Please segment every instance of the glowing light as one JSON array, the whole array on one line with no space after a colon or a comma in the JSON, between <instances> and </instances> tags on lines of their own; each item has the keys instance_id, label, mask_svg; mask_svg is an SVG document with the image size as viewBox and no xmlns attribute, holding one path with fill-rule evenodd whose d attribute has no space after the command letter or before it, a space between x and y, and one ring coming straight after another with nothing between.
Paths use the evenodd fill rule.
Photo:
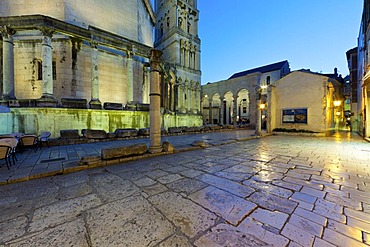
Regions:
<instances>
[{"instance_id":1,"label":"glowing light","mask_svg":"<svg viewBox=\"0 0 370 247\"><path fill-rule=\"evenodd\" d=\"M261 110L265 109L266 105L267 104L261 103L259 107L260 107Z\"/></svg>"},{"instance_id":2,"label":"glowing light","mask_svg":"<svg viewBox=\"0 0 370 247\"><path fill-rule=\"evenodd\" d=\"M341 101L337 100L336 100L333 102L335 107L337 107L341 105Z\"/></svg>"}]
</instances>

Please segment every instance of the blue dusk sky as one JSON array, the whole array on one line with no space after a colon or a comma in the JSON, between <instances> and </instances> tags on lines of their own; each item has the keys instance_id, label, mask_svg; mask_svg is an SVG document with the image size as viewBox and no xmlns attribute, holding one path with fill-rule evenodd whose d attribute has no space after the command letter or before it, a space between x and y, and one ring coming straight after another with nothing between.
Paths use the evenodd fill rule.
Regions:
<instances>
[{"instance_id":1,"label":"blue dusk sky","mask_svg":"<svg viewBox=\"0 0 370 247\"><path fill-rule=\"evenodd\" d=\"M198 8L200 12L199 25L199 36L201 40L201 58L202 84L228 79L234 73L285 60L289 61L291 70L306 69L317 72L328 73L333 73L335 67L339 68L338 73L344 76L348 75L348 69L345 52L357 46L357 39L359 31L362 12L363 0L198 0Z\"/></svg>"}]
</instances>

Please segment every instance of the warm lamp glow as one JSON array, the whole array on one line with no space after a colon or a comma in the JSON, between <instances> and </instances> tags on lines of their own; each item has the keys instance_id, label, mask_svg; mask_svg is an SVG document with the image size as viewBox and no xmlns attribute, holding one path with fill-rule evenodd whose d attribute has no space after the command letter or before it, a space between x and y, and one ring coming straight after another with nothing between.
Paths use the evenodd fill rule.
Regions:
<instances>
[{"instance_id":1,"label":"warm lamp glow","mask_svg":"<svg viewBox=\"0 0 370 247\"><path fill-rule=\"evenodd\" d=\"M341 101L337 100L336 100L333 102L335 107L337 107L341 105Z\"/></svg>"},{"instance_id":2,"label":"warm lamp glow","mask_svg":"<svg viewBox=\"0 0 370 247\"><path fill-rule=\"evenodd\" d=\"M261 103L259 107L260 107L261 110L265 109L266 105L263 103Z\"/></svg>"}]
</instances>

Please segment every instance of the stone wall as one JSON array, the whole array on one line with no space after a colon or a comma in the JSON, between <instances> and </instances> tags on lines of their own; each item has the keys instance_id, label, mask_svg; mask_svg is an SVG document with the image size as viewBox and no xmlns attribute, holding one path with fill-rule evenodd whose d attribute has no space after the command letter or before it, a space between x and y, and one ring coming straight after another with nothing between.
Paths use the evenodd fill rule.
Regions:
<instances>
[{"instance_id":1,"label":"stone wall","mask_svg":"<svg viewBox=\"0 0 370 247\"><path fill-rule=\"evenodd\" d=\"M0 0L0 16L13 16L39 14L49 16L86 29L90 26L94 26L125 37L132 40L145 44L149 46L153 46L153 34L152 30L153 26L151 17L145 5L145 1L139 0L112 0L108 1L104 0L55 0L51 1L29 0Z\"/></svg>"},{"instance_id":2,"label":"stone wall","mask_svg":"<svg viewBox=\"0 0 370 247\"><path fill-rule=\"evenodd\" d=\"M149 112L145 111L127 111L80 109L50 108L11 108L11 113L0 113L0 134L8 134L14 132L31 133L38 134L44 131L49 131L52 133L51 138L60 137L60 130L75 129L81 130L84 129L93 129L104 130L107 132L113 132L117 129L128 128L148 128L150 123L149 116ZM202 118L200 115L176 114L162 114L162 128L168 129L169 127L186 126L202 126Z\"/></svg>"}]
</instances>

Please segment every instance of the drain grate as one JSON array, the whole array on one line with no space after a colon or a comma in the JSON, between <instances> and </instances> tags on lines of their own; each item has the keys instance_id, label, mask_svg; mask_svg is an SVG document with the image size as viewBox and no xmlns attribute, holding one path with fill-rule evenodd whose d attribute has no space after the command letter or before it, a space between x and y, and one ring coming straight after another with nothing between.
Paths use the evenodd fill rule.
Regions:
<instances>
[{"instance_id":1,"label":"drain grate","mask_svg":"<svg viewBox=\"0 0 370 247\"><path fill-rule=\"evenodd\" d=\"M38 163L46 163L50 162L59 161L65 160L65 157L61 157L63 158L57 158L45 160L42 160Z\"/></svg>"}]
</instances>

